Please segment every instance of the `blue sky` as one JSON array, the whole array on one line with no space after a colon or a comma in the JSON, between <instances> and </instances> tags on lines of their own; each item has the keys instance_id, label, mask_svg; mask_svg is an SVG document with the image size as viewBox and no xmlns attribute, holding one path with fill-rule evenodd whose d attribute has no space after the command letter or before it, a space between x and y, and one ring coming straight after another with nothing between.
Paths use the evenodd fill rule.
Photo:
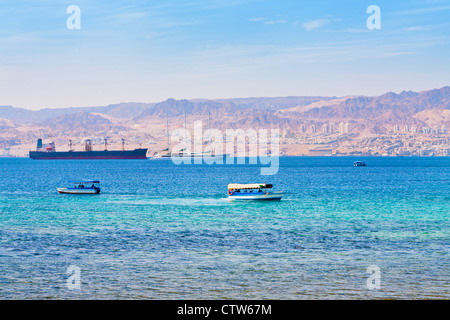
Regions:
<instances>
[{"instance_id":1,"label":"blue sky","mask_svg":"<svg viewBox=\"0 0 450 320\"><path fill-rule=\"evenodd\" d=\"M449 85L450 18L450 1L363 1L238 0L99 1L22 1L0 1L0 104L35 109L47 107L91 106L130 101L156 102L171 98L220 98L264 96L323 95L377 95L389 91L415 90L420 91ZM66 12L68 5L78 5L81 10L81 30L69 30L65 23L69 16ZM369 30L365 24L370 15L365 12L369 5L378 5L381 10L381 30Z\"/></svg>"}]
</instances>

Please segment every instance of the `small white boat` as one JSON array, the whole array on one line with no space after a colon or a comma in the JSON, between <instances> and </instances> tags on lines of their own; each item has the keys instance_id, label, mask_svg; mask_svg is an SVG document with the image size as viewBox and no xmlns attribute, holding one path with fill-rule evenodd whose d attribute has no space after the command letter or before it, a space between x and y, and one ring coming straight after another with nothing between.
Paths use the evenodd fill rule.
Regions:
<instances>
[{"instance_id":1,"label":"small white boat","mask_svg":"<svg viewBox=\"0 0 450 320\"><path fill-rule=\"evenodd\" d=\"M280 200L286 194L282 191L278 192L275 192L268 189L272 189L273 185L264 183L265 184L228 184L228 199L233 200Z\"/></svg>"},{"instance_id":2,"label":"small white boat","mask_svg":"<svg viewBox=\"0 0 450 320\"><path fill-rule=\"evenodd\" d=\"M73 185L73 187L71 187L65 188L67 187L57 188L57 189L59 193L70 194L99 194L101 190L99 186L100 182L101 181L93 180L86 180L82 181L69 181L68 183Z\"/></svg>"},{"instance_id":3,"label":"small white boat","mask_svg":"<svg viewBox=\"0 0 450 320\"><path fill-rule=\"evenodd\" d=\"M148 159L151 160L158 160L171 159L172 155L170 152L162 153L158 152L155 152L151 158Z\"/></svg>"},{"instance_id":4,"label":"small white boat","mask_svg":"<svg viewBox=\"0 0 450 320\"><path fill-rule=\"evenodd\" d=\"M181 151L179 152L175 152L173 153L169 152L161 154L159 152L155 152L152 158L149 159L154 160L173 159L182 158L184 159L189 158L187 159L200 158L205 159L209 158L216 159L221 159L219 158L225 159L227 155L223 154L215 154L208 151L207 152L199 153L189 152L191 153Z\"/></svg>"},{"instance_id":5,"label":"small white boat","mask_svg":"<svg viewBox=\"0 0 450 320\"><path fill-rule=\"evenodd\" d=\"M211 151L208 151L200 153L190 152L191 153L185 152L173 153L171 156L175 158L218 158L216 159L222 158L222 159L226 158L226 155L224 154L216 154L209 152Z\"/></svg>"}]
</instances>

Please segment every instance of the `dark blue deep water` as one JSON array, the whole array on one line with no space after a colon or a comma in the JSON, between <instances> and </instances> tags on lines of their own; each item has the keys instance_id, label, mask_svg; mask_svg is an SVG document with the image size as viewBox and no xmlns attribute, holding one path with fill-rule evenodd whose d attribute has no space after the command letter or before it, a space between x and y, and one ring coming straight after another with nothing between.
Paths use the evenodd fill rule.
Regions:
<instances>
[{"instance_id":1,"label":"dark blue deep water","mask_svg":"<svg viewBox=\"0 0 450 320\"><path fill-rule=\"evenodd\" d=\"M271 176L261 176L257 165L176 165L169 161L130 160L126 161L35 161L28 159L0 159L0 299L335 299L450 299L449 259L450 231L450 157L420 158L282 157L278 174ZM280 202L230 202L226 199L227 183L252 183L256 182L274 183L275 189L287 191L287 195ZM101 179L102 194L93 196L59 195L55 189L70 180L84 178ZM380 289L369 290L367 286L367 267L375 264L380 270ZM80 269L81 288L71 291L67 285L69 265ZM352 167L354 160L364 160L368 167Z\"/></svg>"}]
</instances>

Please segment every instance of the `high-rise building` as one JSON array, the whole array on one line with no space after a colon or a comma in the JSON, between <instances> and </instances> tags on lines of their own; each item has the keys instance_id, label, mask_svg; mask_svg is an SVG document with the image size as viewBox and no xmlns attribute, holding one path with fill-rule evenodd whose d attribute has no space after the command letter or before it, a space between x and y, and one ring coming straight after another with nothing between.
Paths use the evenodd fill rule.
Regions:
<instances>
[{"instance_id":1,"label":"high-rise building","mask_svg":"<svg viewBox=\"0 0 450 320\"><path fill-rule=\"evenodd\" d=\"M332 133L335 131L334 128L334 124L330 123L332 124L329 124L329 132Z\"/></svg>"},{"instance_id":2,"label":"high-rise building","mask_svg":"<svg viewBox=\"0 0 450 320\"><path fill-rule=\"evenodd\" d=\"M316 127L313 123L310 127L311 133L315 133L316 131Z\"/></svg>"},{"instance_id":3,"label":"high-rise building","mask_svg":"<svg viewBox=\"0 0 450 320\"><path fill-rule=\"evenodd\" d=\"M342 122L340 122L339 125L339 133L342 133L340 134L344 133L345 129L345 124Z\"/></svg>"},{"instance_id":4,"label":"high-rise building","mask_svg":"<svg viewBox=\"0 0 450 320\"><path fill-rule=\"evenodd\" d=\"M345 123L344 127L344 131L345 133L349 133L350 131L350 125L347 121L347 123Z\"/></svg>"},{"instance_id":5,"label":"high-rise building","mask_svg":"<svg viewBox=\"0 0 450 320\"><path fill-rule=\"evenodd\" d=\"M301 125L300 128L300 129L302 133L306 133L306 129L305 125Z\"/></svg>"},{"instance_id":6,"label":"high-rise building","mask_svg":"<svg viewBox=\"0 0 450 320\"><path fill-rule=\"evenodd\" d=\"M324 133L328 133L329 131L328 125L326 124L325 123L322 127L322 132Z\"/></svg>"}]
</instances>

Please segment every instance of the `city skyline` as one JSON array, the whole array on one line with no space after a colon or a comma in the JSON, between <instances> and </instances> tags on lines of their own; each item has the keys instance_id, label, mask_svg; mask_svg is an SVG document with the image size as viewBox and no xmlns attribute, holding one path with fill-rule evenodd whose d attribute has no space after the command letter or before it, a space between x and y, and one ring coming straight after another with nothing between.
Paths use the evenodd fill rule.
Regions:
<instances>
[{"instance_id":1,"label":"city skyline","mask_svg":"<svg viewBox=\"0 0 450 320\"><path fill-rule=\"evenodd\" d=\"M393 3L386 1L362 1L344 5L330 1L312 3L301 1L198 1L137 2L125 5L119 1L55 1L2 3L0 13L0 104L31 109L105 105L122 102L158 102L169 98L182 99L204 98L209 99L262 96L315 96L377 95L388 91L399 92L405 90L420 91L448 86L449 25L447 18L450 8L450 1L400 1ZM377 5L381 10L381 29L369 30L366 23L371 14L366 12L370 5ZM80 7L81 29L70 30L67 26L68 15L67 8L72 5Z\"/></svg>"}]
</instances>

